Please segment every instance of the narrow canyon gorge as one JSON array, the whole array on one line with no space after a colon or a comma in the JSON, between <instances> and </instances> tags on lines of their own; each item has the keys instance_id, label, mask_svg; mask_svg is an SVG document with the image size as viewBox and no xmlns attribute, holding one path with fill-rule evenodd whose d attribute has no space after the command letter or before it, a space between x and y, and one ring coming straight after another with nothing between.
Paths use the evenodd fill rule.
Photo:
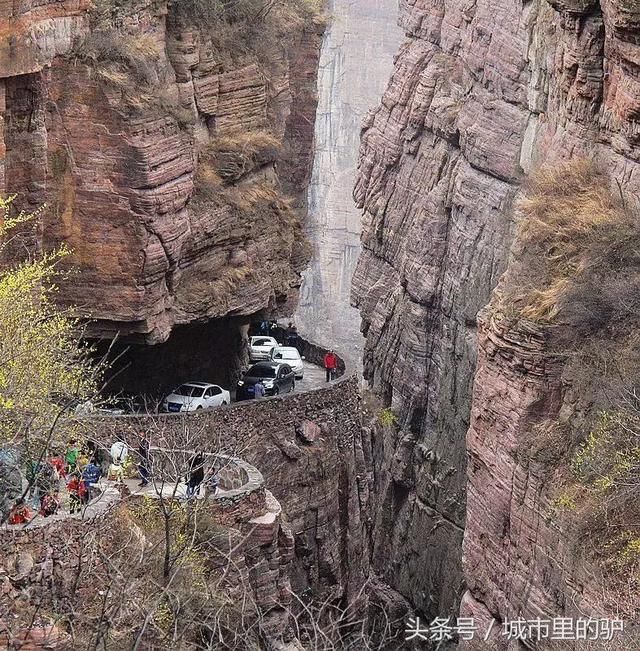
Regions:
<instances>
[{"instance_id":1,"label":"narrow canyon gorge","mask_svg":"<svg viewBox=\"0 0 640 651\"><path fill-rule=\"evenodd\" d=\"M116 359L107 374L111 391L158 397L197 377L233 390L251 359L247 336L262 324L295 322L306 365L323 368L330 348L338 352L339 379L316 387L297 377L299 392L181 415L153 413L75 419L58 447L79 436L137 447L139 432L153 432L158 453L189 451L174 485L192 472L191 454L200 449L227 461L217 497L203 499L209 547L189 547L183 530L170 542L171 506L155 511L137 489L119 488L120 506L102 516L114 534L85 536L81 521L58 519L51 528L0 528L0 648L209 649L479 649L640 649L639 414L640 265L637 218L640 171L640 4L632 0L93 0L0 0L0 197L14 196L5 218L37 210L37 219L19 224L0 254L9 270L65 246L54 304L73 310L95 355ZM559 618L621 619L625 627L614 640L506 634L511 620L554 622ZM141 559L134 590L96 595L85 565L108 577L110 554L127 539ZM190 553L174 558L181 593L155 600L142 580L163 564L162 595L171 595L167 567L179 545ZM405 628L416 619L449 618L451 635L408 639ZM204 605L186 625L194 585L218 609L214 626ZM97 610L62 612L75 592ZM144 551L165 537L165 559L148 561ZM110 600L122 599L145 623L131 622ZM28 636L35 630L55 629L55 639L40 643ZM455 630L455 622L473 620L473 639ZM76 621L95 624L95 636L76 634ZM207 571L192 569L195 557Z\"/></svg>"},{"instance_id":2,"label":"narrow canyon gorge","mask_svg":"<svg viewBox=\"0 0 640 651\"><path fill-rule=\"evenodd\" d=\"M362 356L359 313L350 305L350 285L360 249L360 213L352 199L359 144L360 127L365 114L376 104L391 74L393 59L402 35L397 23L397 0L332 0L327 9L331 17L324 39L318 69L318 106L316 114L313 169L308 192L308 211L305 228L313 249L310 267L304 272L298 307L295 315L299 330L311 339L329 347L340 341L340 351L351 365L360 366ZM370 61L369 65L363 66L362 61Z\"/></svg>"}]
</instances>

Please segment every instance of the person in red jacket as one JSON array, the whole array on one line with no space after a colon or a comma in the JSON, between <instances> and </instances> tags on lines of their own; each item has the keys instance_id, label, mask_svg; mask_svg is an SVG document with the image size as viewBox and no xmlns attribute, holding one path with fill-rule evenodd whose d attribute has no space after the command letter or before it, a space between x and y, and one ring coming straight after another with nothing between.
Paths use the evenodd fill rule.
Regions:
<instances>
[{"instance_id":1,"label":"person in red jacket","mask_svg":"<svg viewBox=\"0 0 640 651\"><path fill-rule=\"evenodd\" d=\"M49 493L42 495L40 505L40 515L44 517L48 517L55 514L57 512L60 502L59 497L57 491L54 493Z\"/></svg>"},{"instance_id":2,"label":"person in red jacket","mask_svg":"<svg viewBox=\"0 0 640 651\"><path fill-rule=\"evenodd\" d=\"M82 505L85 501L85 497L87 493L87 489L85 483L81 478L78 472L75 472L71 474L69 482L67 484L67 489L69 493L69 512L72 514L81 511Z\"/></svg>"},{"instance_id":3,"label":"person in red jacket","mask_svg":"<svg viewBox=\"0 0 640 651\"><path fill-rule=\"evenodd\" d=\"M324 359L324 365L326 373L326 381L329 382L334 379L337 371L338 363L338 359L333 350L331 350L325 354Z\"/></svg>"},{"instance_id":4,"label":"person in red jacket","mask_svg":"<svg viewBox=\"0 0 640 651\"><path fill-rule=\"evenodd\" d=\"M32 519L33 515L23 498L20 498L11 509L8 518L8 524L12 525L21 524L26 524Z\"/></svg>"}]
</instances>

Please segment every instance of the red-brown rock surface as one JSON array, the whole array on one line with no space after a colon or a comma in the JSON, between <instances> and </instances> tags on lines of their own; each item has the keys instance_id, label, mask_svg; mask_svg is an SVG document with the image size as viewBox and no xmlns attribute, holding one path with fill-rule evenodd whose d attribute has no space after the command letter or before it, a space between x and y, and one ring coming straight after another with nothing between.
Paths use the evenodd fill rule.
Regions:
<instances>
[{"instance_id":1,"label":"red-brown rock surface","mask_svg":"<svg viewBox=\"0 0 640 651\"><path fill-rule=\"evenodd\" d=\"M566 533L541 526L540 477L535 468L526 471L513 459L520 437L527 426L532 404L553 399L553 378L537 375L535 369L513 369L512 357L523 356L521 343L491 342L500 335L485 331L474 400L474 423L470 432L469 506L465 509L465 437L470 422L472 386L477 354L477 312L485 304L505 267L512 234L511 204L529 170L545 161L587 153L602 162L629 197L638 191L638 147L637 28L640 15L634 2L511 2L504 0L457 1L403 0L400 20L409 35L397 58L394 74L380 106L365 121L355 196L364 211L363 251L354 280L353 297L361 311L367 341L364 360L367 377L400 417L398 434L386 433L374 451L380 484L373 561L389 583L420 609L434 616L455 611L463 589L461 546L465 520L465 581L469 588L465 602L487 603L492 616L509 616L526 602L529 613L565 611L559 602L570 598L574 575L561 542ZM556 554L555 579L548 581L549 562L541 557ZM540 530L538 545L529 541Z\"/></svg>"},{"instance_id":2,"label":"red-brown rock surface","mask_svg":"<svg viewBox=\"0 0 640 651\"><path fill-rule=\"evenodd\" d=\"M301 237L300 218L290 207L282 186L295 198L305 193L310 167L310 139L295 148L288 144L314 120L316 94L307 74L317 63L321 28L311 21L256 53L249 48L240 60L234 52L224 52L206 27L192 27L175 17L165 1L135 0L120 6L111 19L90 12L89 3L68 0L64 2L1 3L0 16L0 44L0 191L19 194L19 206L48 205L37 246L48 248L65 243L74 251L68 263L80 272L62 284L61 300L97 320L88 333L110 335L118 331L149 343L165 340L174 325L229 315L248 315L264 309L276 313L294 302L307 253ZM221 183L214 170L204 168L208 150L221 139L270 132L274 145L227 183ZM278 160L285 159L282 176L278 174Z\"/></svg>"}]
</instances>

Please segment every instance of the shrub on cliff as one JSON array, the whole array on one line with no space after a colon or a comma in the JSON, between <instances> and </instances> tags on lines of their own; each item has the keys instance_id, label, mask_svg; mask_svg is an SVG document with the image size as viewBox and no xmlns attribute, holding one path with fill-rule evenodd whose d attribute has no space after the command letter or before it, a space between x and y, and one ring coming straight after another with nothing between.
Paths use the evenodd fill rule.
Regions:
<instances>
[{"instance_id":1,"label":"shrub on cliff","mask_svg":"<svg viewBox=\"0 0 640 651\"><path fill-rule=\"evenodd\" d=\"M324 0L173 0L169 5L169 22L181 25L197 26L202 36L209 39L218 59L224 68L229 64L238 65L254 62L271 69L283 58L283 49L307 29L316 30L323 25Z\"/></svg>"},{"instance_id":2,"label":"shrub on cliff","mask_svg":"<svg viewBox=\"0 0 640 651\"><path fill-rule=\"evenodd\" d=\"M126 74L131 83L139 84L145 86L153 86L157 81L157 75L155 70L154 63L158 56L158 51L154 41L148 36L126 34L114 28L92 31L84 40L77 44L74 54L79 57L94 64L101 73L113 75L117 71Z\"/></svg>"},{"instance_id":3,"label":"shrub on cliff","mask_svg":"<svg viewBox=\"0 0 640 651\"><path fill-rule=\"evenodd\" d=\"M270 132L266 130L254 130L222 135L214 139L206 150L200 154L200 160L211 165L219 176L226 182L235 182L255 169L277 161L282 143Z\"/></svg>"},{"instance_id":4,"label":"shrub on cliff","mask_svg":"<svg viewBox=\"0 0 640 651\"><path fill-rule=\"evenodd\" d=\"M514 280L506 285L506 296L512 303L519 315L538 322L568 325L576 329L576 335L584 335L630 315L640 314L640 255L636 246L640 236L640 224L612 193L609 179L587 159L576 159L554 167L544 167L534 174L526 188L525 196L518 206L519 228L515 250L515 272L508 275Z\"/></svg>"},{"instance_id":5,"label":"shrub on cliff","mask_svg":"<svg viewBox=\"0 0 640 651\"><path fill-rule=\"evenodd\" d=\"M556 421L543 422L532 431L529 455L564 479L553 503L556 515L563 511L580 533L593 541L591 548L601 567L608 571L613 593L640 587L640 478L640 318L640 222L612 186L611 180L588 160L578 159L553 167L544 167L531 178L519 207L520 224L512 263L502 282L498 309L517 319L535 321L545 334L548 353L563 361L563 402Z\"/></svg>"}]
</instances>

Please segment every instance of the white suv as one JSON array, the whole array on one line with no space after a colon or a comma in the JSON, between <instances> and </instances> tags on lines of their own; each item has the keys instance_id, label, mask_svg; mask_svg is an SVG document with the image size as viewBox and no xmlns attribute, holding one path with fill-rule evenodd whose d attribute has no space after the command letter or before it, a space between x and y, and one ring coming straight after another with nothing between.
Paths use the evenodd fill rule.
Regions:
<instances>
[{"instance_id":1,"label":"white suv","mask_svg":"<svg viewBox=\"0 0 640 651\"><path fill-rule=\"evenodd\" d=\"M276 338L265 336L252 336L250 339L249 351L250 361L254 362L259 361L266 361L270 359L270 353L273 347L279 346Z\"/></svg>"},{"instance_id":2,"label":"white suv","mask_svg":"<svg viewBox=\"0 0 640 651\"><path fill-rule=\"evenodd\" d=\"M304 371L304 366L303 362L304 358L300 354L298 350L294 347L276 346L271 350L270 355L271 360L284 363L290 366L294 372L296 379L303 379Z\"/></svg>"}]
</instances>

